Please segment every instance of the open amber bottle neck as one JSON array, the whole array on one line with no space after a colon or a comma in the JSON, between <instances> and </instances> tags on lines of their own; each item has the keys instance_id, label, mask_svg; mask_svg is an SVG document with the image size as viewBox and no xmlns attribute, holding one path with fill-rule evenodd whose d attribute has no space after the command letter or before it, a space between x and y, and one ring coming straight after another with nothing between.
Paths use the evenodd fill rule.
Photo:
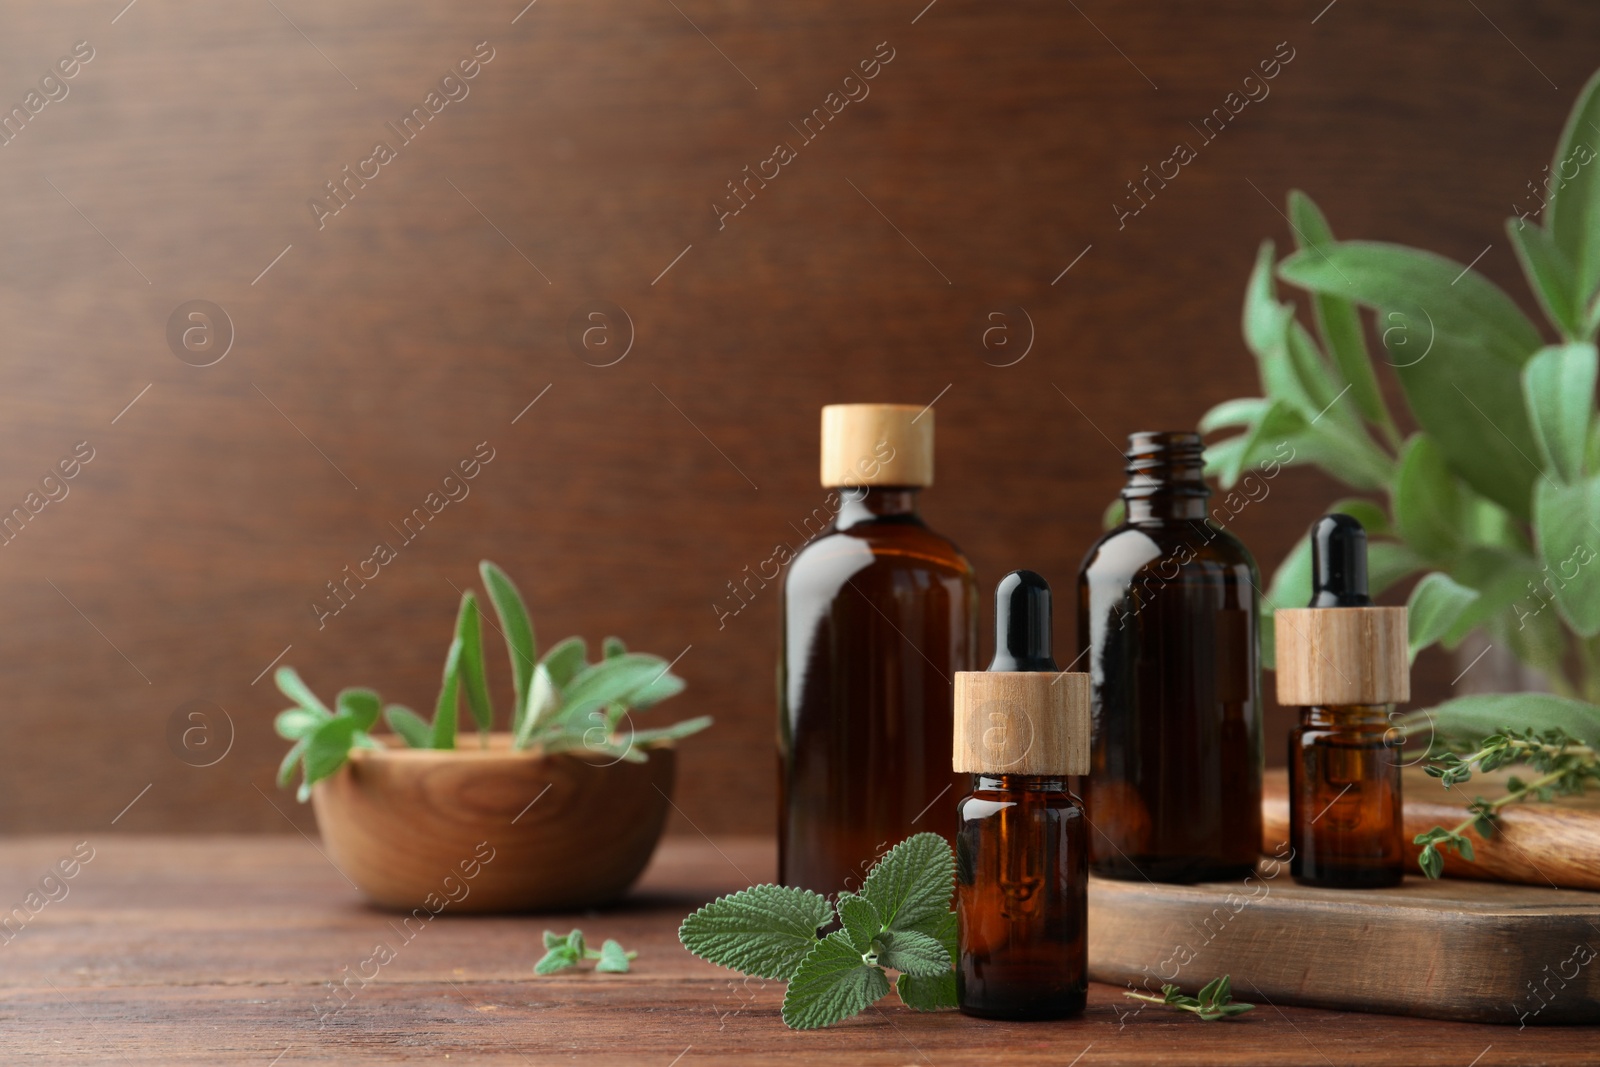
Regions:
<instances>
[{"instance_id":1,"label":"open amber bottle neck","mask_svg":"<svg viewBox=\"0 0 1600 1067\"><path fill-rule=\"evenodd\" d=\"M1183 432L1151 432L1133 434L1126 455L1128 480L1122 492L1126 508L1126 521L1133 525L1205 518L1210 491L1203 478L1203 444L1198 434Z\"/></svg>"}]
</instances>

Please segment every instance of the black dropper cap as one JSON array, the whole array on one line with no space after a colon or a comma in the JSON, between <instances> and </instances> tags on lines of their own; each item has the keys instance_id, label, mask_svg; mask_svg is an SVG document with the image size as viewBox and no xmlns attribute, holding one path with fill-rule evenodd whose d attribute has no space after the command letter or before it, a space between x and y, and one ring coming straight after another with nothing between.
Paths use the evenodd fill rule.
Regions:
<instances>
[{"instance_id":1,"label":"black dropper cap","mask_svg":"<svg viewBox=\"0 0 1600 1067\"><path fill-rule=\"evenodd\" d=\"M1049 585L1040 575L1028 570L1019 570L1010 573L997 584L996 591L996 652L987 670L995 672L1059 671L1051 653L1051 593Z\"/></svg>"},{"instance_id":2,"label":"black dropper cap","mask_svg":"<svg viewBox=\"0 0 1600 1067\"><path fill-rule=\"evenodd\" d=\"M1315 608L1370 606L1371 602L1368 592L1367 539L1364 529L1357 519L1343 513L1333 513L1321 517L1313 526L1310 534L1312 553L1312 596L1309 606Z\"/></svg>"}]
</instances>

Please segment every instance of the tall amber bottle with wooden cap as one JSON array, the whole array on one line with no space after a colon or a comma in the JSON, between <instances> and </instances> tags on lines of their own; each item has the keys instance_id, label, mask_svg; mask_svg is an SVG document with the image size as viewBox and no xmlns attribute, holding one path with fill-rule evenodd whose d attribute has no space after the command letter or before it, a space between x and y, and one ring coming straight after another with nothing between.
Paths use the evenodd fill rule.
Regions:
<instances>
[{"instance_id":1,"label":"tall amber bottle with wooden cap","mask_svg":"<svg viewBox=\"0 0 1600 1067\"><path fill-rule=\"evenodd\" d=\"M914 833L931 830L952 837L954 800L962 792L951 770L951 709L953 677L976 664L977 588L972 568L955 544L930 529L918 513L919 493L933 482L934 409L914 405L842 404L823 408L821 478L831 522L790 561L782 588L778 742L780 778L779 881L830 895L859 888L867 871L886 849Z\"/></svg>"},{"instance_id":2,"label":"tall amber bottle with wooden cap","mask_svg":"<svg viewBox=\"0 0 1600 1067\"><path fill-rule=\"evenodd\" d=\"M987 671L956 674L953 769L977 775L975 789L959 804L957 837L958 1003L970 1015L1018 1020L1057 1018L1080 1013L1085 1006L1087 971L1087 834L1081 800L1072 792L1069 778L1089 771L1090 680L1088 674L1059 672L1051 653L1049 587L1037 573L1017 570L1001 581L996 592L996 654Z\"/></svg>"},{"instance_id":3,"label":"tall amber bottle with wooden cap","mask_svg":"<svg viewBox=\"0 0 1600 1067\"><path fill-rule=\"evenodd\" d=\"M1367 545L1365 531L1355 518L1338 513L1325 516L1311 528L1313 595L1309 608L1282 608L1275 613L1277 693L1280 704L1301 709L1301 722L1291 733L1289 749L1291 874L1297 882L1337 888L1372 888L1399 884L1405 865L1400 760L1385 740L1390 736L1392 704L1410 699L1406 608L1372 606L1367 590Z\"/></svg>"}]
</instances>

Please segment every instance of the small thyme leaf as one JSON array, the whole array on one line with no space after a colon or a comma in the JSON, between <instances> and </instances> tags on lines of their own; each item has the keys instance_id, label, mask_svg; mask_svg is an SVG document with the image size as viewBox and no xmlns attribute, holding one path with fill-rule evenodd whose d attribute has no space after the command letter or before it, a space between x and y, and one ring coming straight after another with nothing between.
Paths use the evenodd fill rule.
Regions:
<instances>
[{"instance_id":1,"label":"small thyme leaf","mask_svg":"<svg viewBox=\"0 0 1600 1067\"><path fill-rule=\"evenodd\" d=\"M1468 754L1445 753L1432 759L1426 770L1447 789L1470 780L1474 772L1526 763L1537 775L1526 781L1517 776L1508 777L1506 794L1491 800L1476 796L1467 806L1467 818L1453 828L1436 827L1416 836L1412 843L1424 846L1418 857L1419 866L1428 878L1439 878L1443 872L1444 862L1440 847L1451 849L1468 862L1475 861L1474 846L1466 834L1470 828L1487 841L1499 831L1499 811L1509 804L1532 801L1549 802L1559 796L1582 794L1587 787L1600 783L1600 753L1558 728L1543 731L1502 729L1480 741Z\"/></svg>"},{"instance_id":2,"label":"small thyme leaf","mask_svg":"<svg viewBox=\"0 0 1600 1067\"><path fill-rule=\"evenodd\" d=\"M1178 986L1170 983L1162 985L1162 996L1126 991L1123 996L1169 1007L1194 1014L1204 1021L1215 1021L1242 1014L1253 1009L1253 1004L1231 1001L1231 977L1225 974L1202 987L1197 998L1185 995Z\"/></svg>"}]
</instances>

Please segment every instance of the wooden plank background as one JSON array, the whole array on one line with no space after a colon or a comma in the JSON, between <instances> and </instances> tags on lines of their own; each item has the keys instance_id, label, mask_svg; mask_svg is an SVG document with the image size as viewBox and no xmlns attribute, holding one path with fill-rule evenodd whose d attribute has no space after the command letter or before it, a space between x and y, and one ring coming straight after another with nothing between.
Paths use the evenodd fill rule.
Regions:
<instances>
[{"instance_id":1,"label":"wooden plank background","mask_svg":"<svg viewBox=\"0 0 1600 1067\"><path fill-rule=\"evenodd\" d=\"M1600 7L1557 3L1278 0L1200 5L744 2L264 3L74 2L0 7L0 101L38 111L0 151L0 506L20 505L81 441L93 456L0 553L0 675L8 734L0 812L4 829L281 830L311 818L269 782L282 747L269 726L281 703L261 674L281 653L321 692L363 683L414 706L430 705L458 592L490 556L524 583L543 639L612 633L679 661L691 689L662 713L715 713L718 726L685 747L678 828L765 832L772 812L774 586L720 626L715 604L815 507L817 407L832 400L938 401L939 473L926 513L970 553L985 585L1025 564L1067 589L1121 475L1113 444L1131 429L1190 426L1209 404L1256 388L1237 325L1243 281L1260 237L1290 238L1278 209L1288 187L1312 190L1341 234L1410 241L1471 261L1530 305L1499 226L1543 166L1600 38ZM1277 79L1121 230L1112 204L1266 58L1291 51ZM313 606L427 497L483 441L494 458L337 616L319 621ZM1268 571L1334 491L1315 474L1290 472L1236 522ZM177 359L166 335L173 311L197 299L222 307L233 329L226 357L204 368ZM626 310L633 345L615 365L568 345L569 318L600 299ZM975 343L976 323L1024 307L1036 334L1024 360L1005 368ZM875 52L893 57L812 143L791 130ZM396 152L335 216L318 219L307 204L384 139ZM488 59L408 144L389 130L475 50ZM798 156L719 230L714 204L784 139ZM169 741L169 725L192 700L211 708L213 766ZM93 55L64 83L39 83L82 40ZM1422 698L1440 697L1455 672L1441 656L1423 670ZM1281 715L1267 749L1281 760Z\"/></svg>"}]
</instances>

